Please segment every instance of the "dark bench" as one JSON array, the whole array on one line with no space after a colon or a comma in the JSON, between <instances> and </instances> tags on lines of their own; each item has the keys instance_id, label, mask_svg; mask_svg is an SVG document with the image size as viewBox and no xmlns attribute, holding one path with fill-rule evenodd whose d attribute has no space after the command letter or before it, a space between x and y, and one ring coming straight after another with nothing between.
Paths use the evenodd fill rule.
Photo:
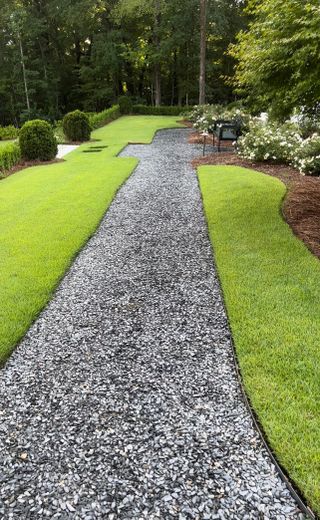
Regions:
<instances>
[{"instance_id":1,"label":"dark bench","mask_svg":"<svg viewBox=\"0 0 320 520\"><path fill-rule=\"evenodd\" d=\"M212 135L212 145L214 146L216 140L217 142L218 153L221 151L221 142L226 141L234 141L236 142L241 134L241 125L237 121L233 121L217 120L210 128L209 126L208 132L203 134L204 138L203 151L203 155L205 154L206 142L206 137Z\"/></svg>"}]
</instances>

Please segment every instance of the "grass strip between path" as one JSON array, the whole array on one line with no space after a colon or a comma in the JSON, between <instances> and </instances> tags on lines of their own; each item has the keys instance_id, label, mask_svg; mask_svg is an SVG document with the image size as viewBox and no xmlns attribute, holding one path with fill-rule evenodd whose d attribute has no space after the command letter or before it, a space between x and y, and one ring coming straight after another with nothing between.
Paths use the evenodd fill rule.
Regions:
<instances>
[{"instance_id":1,"label":"grass strip between path","mask_svg":"<svg viewBox=\"0 0 320 520\"><path fill-rule=\"evenodd\" d=\"M320 299L320 263L294 235L281 216L281 207L287 189L278 179L244 168L229 166L205 166L198 169L199 179L207 221L237 353L247 393L267 435L270 444L280 462L303 493L316 512L320 514Z\"/></svg>"},{"instance_id":2,"label":"grass strip between path","mask_svg":"<svg viewBox=\"0 0 320 520\"><path fill-rule=\"evenodd\" d=\"M1 295L0 318L0 362L4 361L51 297L54 290L76 254L92 235L119 188L130 175L137 164L137 160L133 158L120 158L114 157L131 141L136 142L151 143L156 131L163 128L179 127L175 117L143 116L128 116L120 119L94 132L92 137L100 142L86 143L67 156L65 162L28 168L5 179L0 182L0 279ZM97 153L82 153L87 149L99 145L108 147Z\"/></svg>"}]
</instances>

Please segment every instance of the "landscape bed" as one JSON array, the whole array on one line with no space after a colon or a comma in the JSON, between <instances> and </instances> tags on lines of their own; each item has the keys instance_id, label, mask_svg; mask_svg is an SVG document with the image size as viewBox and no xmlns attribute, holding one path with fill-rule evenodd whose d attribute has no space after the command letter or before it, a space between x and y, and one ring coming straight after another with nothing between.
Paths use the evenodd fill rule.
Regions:
<instances>
[{"instance_id":1,"label":"landscape bed","mask_svg":"<svg viewBox=\"0 0 320 520\"><path fill-rule=\"evenodd\" d=\"M113 199L118 189L133 171L137 163L135 158L117 158L117 154L131 141L150 143L156 131L163 128L179 127L175 117L143 116L128 116L120 119L92 133L95 142L86 143L67 156L65 161L54 164L38 166L25 169L5 179L0 182L0 273L1 295L0 322L0 363L4 362L16 344L22 337L44 306L50 299L56 286L77 253L95 231L100 221ZM107 146L97 153L82 153L96 145Z\"/></svg>"},{"instance_id":2,"label":"landscape bed","mask_svg":"<svg viewBox=\"0 0 320 520\"><path fill-rule=\"evenodd\" d=\"M320 262L293 233L281 216L281 206L287 189L279 180L255 171L235 166L201 166L198 171L200 185L209 230L241 371L247 393L263 427L269 442L279 461L302 492L316 512L320 514L320 490L318 484L320 477L320 424L319 401L320 359L319 341L320 333L320 303L319 299L320 279Z\"/></svg>"}]
</instances>

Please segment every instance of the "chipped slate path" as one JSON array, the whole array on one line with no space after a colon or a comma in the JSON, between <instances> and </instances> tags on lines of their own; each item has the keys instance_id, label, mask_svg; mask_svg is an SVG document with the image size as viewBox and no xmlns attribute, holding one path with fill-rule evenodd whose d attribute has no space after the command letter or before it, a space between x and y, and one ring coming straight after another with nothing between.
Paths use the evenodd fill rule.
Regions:
<instances>
[{"instance_id":1,"label":"chipped slate path","mask_svg":"<svg viewBox=\"0 0 320 520\"><path fill-rule=\"evenodd\" d=\"M286 487L280 480L255 431L241 396L234 367L228 326L211 252L196 176L189 162L200 149L187 144L186 129L159 132L151 146L129 146L122 155L140 157L140 165L119 193L96 234L80 254L58 290L54 299L32 328L1 374L0 391L0 517L19 519L57 518L125 520L156 519L291 519L302 518Z\"/></svg>"}]
</instances>

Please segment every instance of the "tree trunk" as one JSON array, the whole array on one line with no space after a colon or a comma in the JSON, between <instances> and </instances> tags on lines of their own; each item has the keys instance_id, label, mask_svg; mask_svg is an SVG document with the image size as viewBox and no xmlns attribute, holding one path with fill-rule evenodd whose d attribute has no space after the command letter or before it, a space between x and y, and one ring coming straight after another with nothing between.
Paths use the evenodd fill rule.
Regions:
<instances>
[{"instance_id":1,"label":"tree trunk","mask_svg":"<svg viewBox=\"0 0 320 520\"><path fill-rule=\"evenodd\" d=\"M159 59L157 56L156 62L154 66L154 71L155 93L155 106L161 106L161 68ZM159 28L160 22L160 0L155 0L154 9L155 7L154 24L154 43L156 50L159 56L160 48Z\"/></svg>"},{"instance_id":2,"label":"tree trunk","mask_svg":"<svg viewBox=\"0 0 320 520\"><path fill-rule=\"evenodd\" d=\"M20 33L18 33L18 37L20 50L21 62L22 67L23 75L24 86L26 99L27 109L30 114L30 104L28 88L26 73L25 61L24 56L22 42Z\"/></svg>"},{"instance_id":3,"label":"tree trunk","mask_svg":"<svg viewBox=\"0 0 320 520\"><path fill-rule=\"evenodd\" d=\"M160 65L157 63L154 68L154 73L155 79L154 77L155 85L154 83L155 93L155 106L160 106L161 104L161 78Z\"/></svg>"},{"instance_id":4,"label":"tree trunk","mask_svg":"<svg viewBox=\"0 0 320 520\"><path fill-rule=\"evenodd\" d=\"M200 66L199 89L199 104L201 105L205 104L206 75L206 26L207 4L207 0L200 0Z\"/></svg>"}]
</instances>

